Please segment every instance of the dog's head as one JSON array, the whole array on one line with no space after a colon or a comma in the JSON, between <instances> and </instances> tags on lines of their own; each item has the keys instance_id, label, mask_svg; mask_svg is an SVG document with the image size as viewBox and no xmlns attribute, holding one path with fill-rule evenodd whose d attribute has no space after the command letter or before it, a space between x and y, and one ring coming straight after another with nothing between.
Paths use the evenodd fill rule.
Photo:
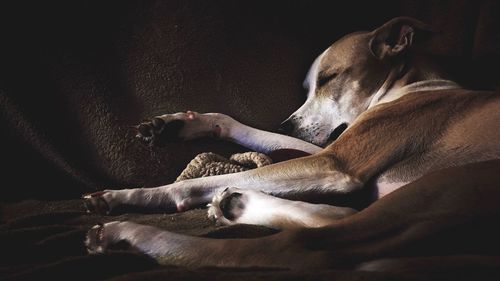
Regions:
<instances>
[{"instance_id":1,"label":"dog's head","mask_svg":"<svg viewBox=\"0 0 500 281\"><path fill-rule=\"evenodd\" d=\"M336 137L363 112L367 110L373 97L381 87L391 70L406 54L420 32L431 31L426 25L414 19L403 17L392 20L371 32L358 32L345 36L333 44L316 58L309 71L304 82L304 87L308 91L306 102L286 120L281 125L279 131L302 139L317 145L323 146Z\"/></svg>"}]
</instances>

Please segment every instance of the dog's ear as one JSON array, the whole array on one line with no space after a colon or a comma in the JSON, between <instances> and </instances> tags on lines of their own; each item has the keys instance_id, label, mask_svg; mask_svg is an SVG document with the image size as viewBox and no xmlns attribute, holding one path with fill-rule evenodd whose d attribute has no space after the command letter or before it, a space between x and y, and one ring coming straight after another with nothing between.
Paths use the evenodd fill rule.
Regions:
<instances>
[{"instance_id":1,"label":"dog's ear","mask_svg":"<svg viewBox=\"0 0 500 281\"><path fill-rule=\"evenodd\" d=\"M372 32L372 37L369 43L370 50L375 57L379 59L392 58L404 53L414 44L415 40L420 40L435 32L430 26L413 18L405 17L397 17L386 23Z\"/></svg>"}]
</instances>

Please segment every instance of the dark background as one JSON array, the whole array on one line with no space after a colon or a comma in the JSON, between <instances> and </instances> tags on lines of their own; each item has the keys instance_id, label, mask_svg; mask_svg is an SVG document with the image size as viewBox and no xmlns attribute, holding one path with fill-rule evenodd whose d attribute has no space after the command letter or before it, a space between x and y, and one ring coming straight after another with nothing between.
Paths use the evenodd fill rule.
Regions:
<instances>
[{"instance_id":1,"label":"dark background","mask_svg":"<svg viewBox=\"0 0 500 281\"><path fill-rule=\"evenodd\" d=\"M177 1L13 1L0 3L0 107L2 200L9 201L32 197L49 199L76 198L82 193L100 189L158 185L173 181L187 162L199 152L210 151L226 154L241 150L239 146L210 140L203 140L169 145L162 148L149 148L136 141L131 126L153 115L188 110L226 113L249 125L271 131L303 102L304 94L301 84L307 70L314 58L333 41L350 32L373 29L396 16L404 15L416 17L438 28L443 33L432 42L430 52L440 55L458 81L472 88L495 88L498 84L498 66L500 54L499 5L497 1L290 1Z\"/></svg>"}]
</instances>

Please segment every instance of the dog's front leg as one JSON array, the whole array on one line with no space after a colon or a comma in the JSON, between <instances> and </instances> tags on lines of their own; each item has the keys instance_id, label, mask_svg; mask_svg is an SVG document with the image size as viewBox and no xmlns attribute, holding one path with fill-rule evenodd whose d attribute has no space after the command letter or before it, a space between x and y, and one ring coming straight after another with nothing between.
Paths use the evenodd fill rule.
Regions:
<instances>
[{"instance_id":1,"label":"dog's front leg","mask_svg":"<svg viewBox=\"0 0 500 281\"><path fill-rule=\"evenodd\" d=\"M272 195L284 198L306 200L313 199L330 194L346 193L362 187L363 183L338 169L334 157L328 154L321 154L295 159L239 173L186 180L161 187L118 190L107 190L84 196L84 199L89 210L102 213L106 213L119 206L132 206L151 209L160 209L168 211L182 211L209 203L214 195L229 187L234 186L245 189L261 190Z\"/></svg>"},{"instance_id":2,"label":"dog's front leg","mask_svg":"<svg viewBox=\"0 0 500 281\"><path fill-rule=\"evenodd\" d=\"M161 264L191 267L248 267L301 268L322 267L328 265L328 260L320 251L316 252L308 251L292 241L296 239L294 232L284 232L265 237L252 239L218 239L188 236L174 233L151 226L137 224L132 222L125 222L116 221L94 226L88 233L85 243L89 252L93 254L106 252L108 249L112 249L120 244L147 255L155 259Z\"/></svg>"},{"instance_id":3,"label":"dog's front leg","mask_svg":"<svg viewBox=\"0 0 500 281\"><path fill-rule=\"evenodd\" d=\"M174 140L188 140L206 136L214 137L234 142L258 152L267 153L281 149L293 149L303 151L307 153L312 154L319 152L322 148L307 142L291 137L279 134L256 129L241 123L226 115L218 113L208 113L202 114L190 111L171 114L167 114L155 117L150 121L138 125L138 138L152 145L159 144Z\"/></svg>"},{"instance_id":4,"label":"dog's front leg","mask_svg":"<svg viewBox=\"0 0 500 281\"><path fill-rule=\"evenodd\" d=\"M289 200L273 196L260 191L248 189L228 188L214 197L209 205L208 214L209 218L221 225L246 224L260 225L278 229L303 228L315 228L327 226L338 220L355 214L357 210L347 207L341 207L325 204L317 204L294 200Z\"/></svg>"}]
</instances>

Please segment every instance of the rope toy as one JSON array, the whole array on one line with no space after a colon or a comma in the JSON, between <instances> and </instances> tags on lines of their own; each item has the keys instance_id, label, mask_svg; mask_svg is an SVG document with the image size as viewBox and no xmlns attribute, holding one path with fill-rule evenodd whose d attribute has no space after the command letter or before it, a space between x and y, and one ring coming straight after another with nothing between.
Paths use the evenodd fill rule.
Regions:
<instances>
[{"instance_id":1,"label":"rope toy","mask_svg":"<svg viewBox=\"0 0 500 281\"><path fill-rule=\"evenodd\" d=\"M228 159L218 154L207 152L209 153L202 153L196 156L187 166L177 178L176 182L188 179L233 173L234 173L248 170L268 165L273 163L272 159L268 156L264 154L256 152L250 152L234 154Z\"/></svg>"}]
</instances>

